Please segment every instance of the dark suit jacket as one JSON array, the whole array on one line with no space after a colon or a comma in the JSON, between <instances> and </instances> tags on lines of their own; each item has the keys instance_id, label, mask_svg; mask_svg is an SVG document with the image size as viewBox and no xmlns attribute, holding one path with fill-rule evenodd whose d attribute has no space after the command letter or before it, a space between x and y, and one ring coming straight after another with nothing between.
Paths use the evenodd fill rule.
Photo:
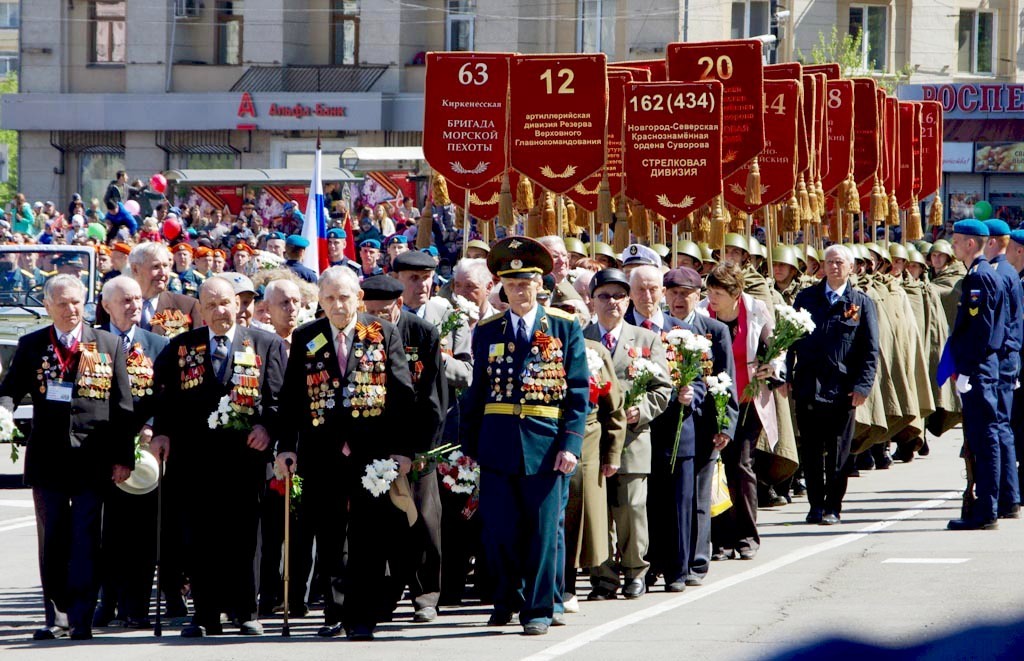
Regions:
<instances>
[{"instance_id":1,"label":"dark suit jacket","mask_svg":"<svg viewBox=\"0 0 1024 661\"><path fill-rule=\"evenodd\" d=\"M734 439L739 412L735 381L736 377L731 337L727 326L721 322L698 313L694 315L692 325L695 331L708 337L712 342L712 363L710 375L706 371L705 376L717 375L723 372L727 373L732 380L734 385L730 388L731 394L727 409L728 415L728 424L721 432ZM718 433L717 414L713 396L706 396L701 406L695 410L696 456L701 457L709 456L713 448L713 436Z\"/></svg>"},{"instance_id":2,"label":"dark suit jacket","mask_svg":"<svg viewBox=\"0 0 1024 661\"><path fill-rule=\"evenodd\" d=\"M843 295L834 305L830 305L825 291L826 281L822 281L800 292L794 302L794 308L808 310L815 324L814 332L797 341L787 353L788 378L793 385L794 397L798 402L814 402L846 404L853 392L868 396L873 386L878 363L879 337L876 306L868 296L848 283Z\"/></svg>"},{"instance_id":3,"label":"dark suit jacket","mask_svg":"<svg viewBox=\"0 0 1024 661\"><path fill-rule=\"evenodd\" d=\"M30 486L73 489L79 486L99 487L109 482L114 463L134 468L134 452L132 420L133 410L128 374L119 339L107 332L83 325L80 343L95 343L97 351L111 356L113 368L108 398L102 399L83 397L77 383L80 363L76 355L64 380L75 382L71 402L47 401L45 380L38 379L44 356L52 356L52 325L20 338L15 355L0 385L0 405L12 412L27 394L31 394L33 409L32 431L27 441L25 480Z\"/></svg>"},{"instance_id":4,"label":"dark suit jacket","mask_svg":"<svg viewBox=\"0 0 1024 661\"><path fill-rule=\"evenodd\" d=\"M401 335L396 326L381 321L385 356L386 390L385 403L381 416L353 418L351 408L343 406L344 393L359 364L359 358L350 346L346 373L341 375L329 320L322 317L295 330L285 378L285 389L282 400L282 416L289 423L279 437L278 451L299 453L298 469L304 476L315 475L331 479L338 479L337 469L343 462L342 447L348 442L351 464L360 468L374 459L384 459L393 454L412 456L423 441L425 431L416 429L418 418L410 415L415 398ZM306 376L326 368L332 381L337 381L335 405L325 410L323 424L313 425ZM358 323L369 324L379 319L365 314L359 314ZM319 335L326 341L322 347L312 350Z\"/></svg>"},{"instance_id":5,"label":"dark suit jacket","mask_svg":"<svg viewBox=\"0 0 1024 661\"><path fill-rule=\"evenodd\" d=\"M422 452L437 446L441 436L448 403L448 386L441 360L440 342L437 328L409 312L402 311L396 326L401 336L413 386L416 396L416 420L413 429L418 433L416 452Z\"/></svg>"},{"instance_id":6,"label":"dark suit jacket","mask_svg":"<svg viewBox=\"0 0 1024 661\"><path fill-rule=\"evenodd\" d=\"M137 344L142 352L153 364L154 368L160 354L169 342L167 338L145 330L136 325L132 338L133 347ZM155 381L153 385L154 394L142 396L133 395L133 403L134 407L133 424L136 431L140 430L144 424L152 424L152 419L158 399ZM133 381L138 377L130 374L129 378Z\"/></svg>"},{"instance_id":7,"label":"dark suit jacket","mask_svg":"<svg viewBox=\"0 0 1024 661\"><path fill-rule=\"evenodd\" d=\"M283 383L286 358L285 344L278 336L259 330L236 326L234 339L230 348L223 380L217 380L213 367L208 328L195 329L174 337L160 354L155 366L155 379L159 397L153 428L154 436L166 435L170 438L169 471L175 463L194 462L196 466L184 468L215 467L219 479L227 478L240 465L259 463L247 443L248 431L209 428L208 417L217 407L220 399L231 391L235 353L243 351L247 339L261 361L255 410L252 422L266 427L272 440L278 437L282 428L279 406L279 398ZM181 351L188 352L201 347L205 371L198 386L182 389L184 367L179 364Z\"/></svg>"},{"instance_id":8,"label":"dark suit jacket","mask_svg":"<svg viewBox=\"0 0 1024 661\"><path fill-rule=\"evenodd\" d=\"M155 314L171 309L177 309L189 316L192 330L203 326L199 302L196 298L186 295L165 291L159 295ZM102 327L109 326L110 318L103 307L100 298L97 302L96 321ZM156 327L152 332L163 337L165 333L162 328Z\"/></svg>"}]
</instances>

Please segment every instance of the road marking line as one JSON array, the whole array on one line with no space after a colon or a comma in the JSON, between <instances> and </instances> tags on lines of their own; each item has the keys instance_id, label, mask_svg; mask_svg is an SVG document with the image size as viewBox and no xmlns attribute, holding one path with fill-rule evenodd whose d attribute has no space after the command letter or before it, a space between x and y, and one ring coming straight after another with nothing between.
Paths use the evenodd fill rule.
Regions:
<instances>
[{"instance_id":1,"label":"road marking line","mask_svg":"<svg viewBox=\"0 0 1024 661\"><path fill-rule=\"evenodd\" d=\"M0 533L27 527L36 525L36 519L34 515L32 516L19 517L0 521Z\"/></svg>"},{"instance_id":2,"label":"road marking line","mask_svg":"<svg viewBox=\"0 0 1024 661\"><path fill-rule=\"evenodd\" d=\"M30 500L0 500L0 506L4 506L24 508L30 508L34 507L34 502Z\"/></svg>"},{"instance_id":3,"label":"road marking line","mask_svg":"<svg viewBox=\"0 0 1024 661\"><path fill-rule=\"evenodd\" d=\"M883 561L882 564L960 564L968 562L969 558L890 558Z\"/></svg>"},{"instance_id":4,"label":"road marking line","mask_svg":"<svg viewBox=\"0 0 1024 661\"><path fill-rule=\"evenodd\" d=\"M858 531L844 534L833 539L794 551L762 565L704 586L696 591L690 592L595 627L554 645L536 654L525 657L524 661L548 661L567 654L623 628L639 623L646 619L657 616L808 558L860 540L960 496L960 491L950 491L910 509L899 512L885 520L874 523Z\"/></svg>"}]
</instances>

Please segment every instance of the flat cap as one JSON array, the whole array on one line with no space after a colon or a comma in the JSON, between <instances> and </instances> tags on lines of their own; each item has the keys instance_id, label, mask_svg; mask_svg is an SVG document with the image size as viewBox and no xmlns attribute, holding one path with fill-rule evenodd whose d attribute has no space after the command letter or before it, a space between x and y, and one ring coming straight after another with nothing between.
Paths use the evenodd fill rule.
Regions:
<instances>
[{"instance_id":1,"label":"flat cap","mask_svg":"<svg viewBox=\"0 0 1024 661\"><path fill-rule=\"evenodd\" d=\"M426 253L418 251L409 251L399 255L392 261L392 269L394 272L409 271L432 271L436 268L437 264L436 260L430 255Z\"/></svg>"},{"instance_id":2,"label":"flat cap","mask_svg":"<svg viewBox=\"0 0 1024 661\"><path fill-rule=\"evenodd\" d=\"M397 279L387 275L377 275L368 278L363 281L360 286L364 294L364 300L377 301L391 301L396 299L403 294L404 287Z\"/></svg>"},{"instance_id":3,"label":"flat cap","mask_svg":"<svg viewBox=\"0 0 1024 661\"><path fill-rule=\"evenodd\" d=\"M687 267L680 267L666 272L663 279L663 285L667 288L682 287L700 290L702 283L700 275L694 269Z\"/></svg>"}]
</instances>

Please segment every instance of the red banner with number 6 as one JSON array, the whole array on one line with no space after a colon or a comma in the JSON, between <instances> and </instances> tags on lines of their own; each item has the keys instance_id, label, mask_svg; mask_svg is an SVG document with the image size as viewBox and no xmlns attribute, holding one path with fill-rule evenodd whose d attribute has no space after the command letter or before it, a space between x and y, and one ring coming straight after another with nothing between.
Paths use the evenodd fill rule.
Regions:
<instances>
[{"instance_id":1,"label":"red banner with number 6","mask_svg":"<svg viewBox=\"0 0 1024 661\"><path fill-rule=\"evenodd\" d=\"M722 192L722 84L718 81L629 83L625 91L625 138L624 167L626 174L626 194L665 217L669 223L678 222Z\"/></svg>"},{"instance_id":2,"label":"red banner with number 6","mask_svg":"<svg viewBox=\"0 0 1024 661\"><path fill-rule=\"evenodd\" d=\"M474 189L503 173L507 164L506 145L510 53L428 53L426 57L424 136L424 157L433 169L461 188Z\"/></svg>"},{"instance_id":3,"label":"red banner with number 6","mask_svg":"<svg viewBox=\"0 0 1024 661\"><path fill-rule=\"evenodd\" d=\"M512 59L510 93L510 157L512 167L544 188L558 194L565 193L604 166L608 96L605 55L559 55L517 56Z\"/></svg>"}]
</instances>

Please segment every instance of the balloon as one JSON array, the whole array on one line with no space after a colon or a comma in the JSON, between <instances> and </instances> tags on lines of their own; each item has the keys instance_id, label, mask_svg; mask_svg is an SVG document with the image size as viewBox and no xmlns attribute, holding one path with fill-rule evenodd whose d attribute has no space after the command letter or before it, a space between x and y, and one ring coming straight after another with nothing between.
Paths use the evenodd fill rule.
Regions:
<instances>
[{"instance_id":1,"label":"balloon","mask_svg":"<svg viewBox=\"0 0 1024 661\"><path fill-rule=\"evenodd\" d=\"M990 203L984 200L974 203L973 212L974 217L978 220L984 221L992 218L993 213L993 209Z\"/></svg>"},{"instance_id":2,"label":"balloon","mask_svg":"<svg viewBox=\"0 0 1024 661\"><path fill-rule=\"evenodd\" d=\"M174 241L181 233L181 222L174 218L169 218L163 222L162 232L167 241Z\"/></svg>"},{"instance_id":3,"label":"balloon","mask_svg":"<svg viewBox=\"0 0 1024 661\"><path fill-rule=\"evenodd\" d=\"M86 232L88 237L94 240L101 241L105 241L107 232L105 228L102 224L96 223L90 223Z\"/></svg>"},{"instance_id":4,"label":"balloon","mask_svg":"<svg viewBox=\"0 0 1024 661\"><path fill-rule=\"evenodd\" d=\"M157 193L165 193L167 186L167 181L163 174L157 173L152 176L150 180L150 185Z\"/></svg>"},{"instance_id":5,"label":"balloon","mask_svg":"<svg viewBox=\"0 0 1024 661\"><path fill-rule=\"evenodd\" d=\"M129 200L124 203L125 207L131 215L135 216L139 215L140 211L140 207L139 203L135 200Z\"/></svg>"}]
</instances>

